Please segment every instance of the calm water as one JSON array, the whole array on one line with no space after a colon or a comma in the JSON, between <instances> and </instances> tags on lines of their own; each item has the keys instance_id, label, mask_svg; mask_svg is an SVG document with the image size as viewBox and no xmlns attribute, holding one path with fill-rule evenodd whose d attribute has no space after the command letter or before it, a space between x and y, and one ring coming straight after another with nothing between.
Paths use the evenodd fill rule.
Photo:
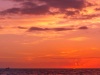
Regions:
<instances>
[{"instance_id":1,"label":"calm water","mask_svg":"<svg viewBox=\"0 0 100 75\"><path fill-rule=\"evenodd\" d=\"M0 75L100 75L100 69L0 69Z\"/></svg>"}]
</instances>

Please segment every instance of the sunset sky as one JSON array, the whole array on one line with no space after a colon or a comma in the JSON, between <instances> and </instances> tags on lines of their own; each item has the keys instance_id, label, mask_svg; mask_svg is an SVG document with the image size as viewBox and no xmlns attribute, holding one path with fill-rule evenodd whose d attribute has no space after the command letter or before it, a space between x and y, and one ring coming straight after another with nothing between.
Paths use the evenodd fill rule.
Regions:
<instances>
[{"instance_id":1,"label":"sunset sky","mask_svg":"<svg viewBox=\"0 0 100 75\"><path fill-rule=\"evenodd\" d=\"M10 67L15 68L100 68L100 17L100 0L0 0L0 68Z\"/></svg>"}]
</instances>

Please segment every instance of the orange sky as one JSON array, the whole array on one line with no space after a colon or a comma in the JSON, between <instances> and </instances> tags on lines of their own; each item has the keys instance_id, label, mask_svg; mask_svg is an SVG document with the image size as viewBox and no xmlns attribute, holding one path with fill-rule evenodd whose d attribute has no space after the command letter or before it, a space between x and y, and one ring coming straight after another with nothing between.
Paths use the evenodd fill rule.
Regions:
<instances>
[{"instance_id":1,"label":"orange sky","mask_svg":"<svg viewBox=\"0 0 100 75\"><path fill-rule=\"evenodd\" d=\"M99 28L100 22L100 0L73 0L23 0L0 0L0 63L0 67L4 67L23 68L100 68L100 64L99 66L100 60L100 34L99 36L100 30L100 26Z\"/></svg>"}]
</instances>

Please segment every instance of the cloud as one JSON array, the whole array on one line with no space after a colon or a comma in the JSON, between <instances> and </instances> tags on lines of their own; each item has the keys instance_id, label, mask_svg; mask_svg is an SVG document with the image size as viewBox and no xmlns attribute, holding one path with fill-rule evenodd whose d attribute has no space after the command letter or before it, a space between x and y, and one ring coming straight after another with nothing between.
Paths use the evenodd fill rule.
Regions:
<instances>
[{"instance_id":1,"label":"cloud","mask_svg":"<svg viewBox=\"0 0 100 75\"><path fill-rule=\"evenodd\" d=\"M76 15L74 14L79 14L79 11L77 10L73 11L69 10L71 11L66 11L66 15L69 16Z\"/></svg>"},{"instance_id":2,"label":"cloud","mask_svg":"<svg viewBox=\"0 0 100 75\"><path fill-rule=\"evenodd\" d=\"M62 31L69 30L75 30L72 28L54 28L50 30L58 31Z\"/></svg>"},{"instance_id":3,"label":"cloud","mask_svg":"<svg viewBox=\"0 0 100 75\"><path fill-rule=\"evenodd\" d=\"M28 14L31 15L29 14L39 15L43 15L47 13L49 13L49 9L48 5L39 5L33 2L38 1L36 0L13 0L11 1L20 2L19 5L20 3L20 7L15 7L4 10L0 12L1 15L12 14Z\"/></svg>"},{"instance_id":4,"label":"cloud","mask_svg":"<svg viewBox=\"0 0 100 75\"><path fill-rule=\"evenodd\" d=\"M74 37L76 38L71 38L67 40L74 41L83 41L89 39L88 37Z\"/></svg>"},{"instance_id":5,"label":"cloud","mask_svg":"<svg viewBox=\"0 0 100 75\"><path fill-rule=\"evenodd\" d=\"M86 0L39 0L44 2L51 7L59 8L62 9L73 8L77 9L81 9L87 6L90 6L90 3L86 2Z\"/></svg>"},{"instance_id":6,"label":"cloud","mask_svg":"<svg viewBox=\"0 0 100 75\"><path fill-rule=\"evenodd\" d=\"M93 14L89 15L80 15L82 16L72 18L72 19L79 20L85 20L92 19L96 17L99 17L100 15L100 14Z\"/></svg>"},{"instance_id":7,"label":"cloud","mask_svg":"<svg viewBox=\"0 0 100 75\"><path fill-rule=\"evenodd\" d=\"M44 28L36 27L31 27L31 29L30 27L28 31L31 31L29 32L34 31L45 31L50 29L46 28L48 29Z\"/></svg>"},{"instance_id":8,"label":"cloud","mask_svg":"<svg viewBox=\"0 0 100 75\"><path fill-rule=\"evenodd\" d=\"M42 1L45 2L49 7L52 7L55 8L55 9L58 8L59 10L58 13L64 13L66 16L72 16L76 14L79 14L81 10L82 11L85 8L94 5L88 2L86 0L39 0L39 1ZM55 12L52 12L52 13L55 13ZM69 9L71 9L69 10ZM74 11L73 10L74 10ZM56 13L57 13L57 12Z\"/></svg>"},{"instance_id":9,"label":"cloud","mask_svg":"<svg viewBox=\"0 0 100 75\"><path fill-rule=\"evenodd\" d=\"M56 9L57 7L59 10L59 11L55 13L63 13L68 15L72 15L78 13L80 12L78 11L80 11L84 8L92 5L93 4L89 3L85 0L11 0L17 2L22 2L20 3L22 7L16 8L12 8L2 11L1 14L27 14L40 15L49 14L53 14L56 12L50 12L50 8L52 7ZM69 11L65 9L75 9L75 11L70 11L72 10Z\"/></svg>"},{"instance_id":10,"label":"cloud","mask_svg":"<svg viewBox=\"0 0 100 75\"><path fill-rule=\"evenodd\" d=\"M77 29L85 30L83 29L88 29L88 27L86 26L82 26Z\"/></svg>"},{"instance_id":11,"label":"cloud","mask_svg":"<svg viewBox=\"0 0 100 75\"><path fill-rule=\"evenodd\" d=\"M35 31L62 31L75 30L80 29L81 30L85 30L89 28L86 26L82 26L77 28L72 27L62 28L64 27L52 28L48 28L36 27L31 27L27 30L30 32Z\"/></svg>"},{"instance_id":12,"label":"cloud","mask_svg":"<svg viewBox=\"0 0 100 75\"><path fill-rule=\"evenodd\" d=\"M32 14L39 15L48 13L50 11L48 9L50 8L45 5L41 5L43 6L38 6L34 8L29 7L31 8L14 8L8 9L4 11L1 12L1 14Z\"/></svg>"},{"instance_id":13,"label":"cloud","mask_svg":"<svg viewBox=\"0 0 100 75\"><path fill-rule=\"evenodd\" d=\"M96 11L100 11L100 8L95 8Z\"/></svg>"},{"instance_id":14,"label":"cloud","mask_svg":"<svg viewBox=\"0 0 100 75\"><path fill-rule=\"evenodd\" d=\"M21 2L28 1L28 0L13 0L11 1ZM31 1L33 0L30 0Z\"/></svg>"},{"instance_id":15,"label":"cloud","mask_svg":"<svg viewBox=\"0 0 100 75\"><path fill-rule=\"evenodd\" d=\"M13 14L11 13L15 14L18 14L21 9L19 8L12 8L10 9L5 10L1 12L0 13L1 14Z\"/></svg>"},{"instance_id":16,"label":"cloud","mask_svg":"<svg viewBox=\"0 0 100 75\"><path fill-rule=\"evenodd\" d=\"M30 1L26 1L28 2L23 2L22 5L23 8L33 8L37 6L36 4Z\"/></svg>"},{"instance_id":17,"label":"cloud","mask_svg":"<svg viewBox=\"0 0 100 75\"><path fill-rule=\"evenodd\" d=\"M25 27L19 26L16 28L23 29L28 29Z\"/></svg>"},{"instance_id":18,"label":"cloud","mask_svg":"<svg viewBox=\"0 0 100 75\"><path fill-rule=\"evenodd\" d=\"M30 32L35 31L62 31L71 30L75 30L72 28L47 28L35 27L31 27L27 30Z\"/></svg>"},{"instance_id":19,"label":"cloud","mask_svg":"<svg viewBox=\"0 0 100 75\"><path fill-rule=\"evenodd\" d=\"M31 14L40 15L43 14L41 15L49 13L49 9L48 11L49 7L46 5L41 5L43 6L38 6L34 8L25 8L21 10L21 13L24 14Z\"/></svg>"},{"instance_id":20,"label":"cloud","mask_svg":"<svg viewBox=\"0 0 100 75\"><path fill-rule=\"evenodd\" d=\"M88 13L88 10L84 8L91 7L89 8L93 8L90 6L94 6L93 3L91 3L86 0L11 0L17 2L20 4L20 7L15 7L1 11L0 14L3 15L8 15L6 14L10 15L14 14L25 15L52 15L61 14L65 14L61 17L67 18L79 20L85 20L92 19L96 17L100 16L100 14L95 14L95 12L91 14L87 14L85 13ZM100 9L100 8L96 8L93 10L99 11ZM58 11L53 11L53 10L57 10ZM85 14L83 14L84 12Z\"/></svg>"}]
</instances>

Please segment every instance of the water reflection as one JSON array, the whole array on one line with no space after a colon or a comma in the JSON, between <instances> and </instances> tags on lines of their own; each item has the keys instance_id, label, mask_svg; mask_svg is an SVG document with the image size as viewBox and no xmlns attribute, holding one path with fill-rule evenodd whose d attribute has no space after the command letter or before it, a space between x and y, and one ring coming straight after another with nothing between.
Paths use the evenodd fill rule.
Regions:
<instances>
[{"instance_id":1,"label":"water reflection","mask_svg":"<svg viewBox=\"0 0 100 75\"><path fill-rule=\"evenodd\" d=\"M100 75L100 69L13 69L8 68L4 69L0 69L0 75Z\"/></svg>"}]
</instances>

